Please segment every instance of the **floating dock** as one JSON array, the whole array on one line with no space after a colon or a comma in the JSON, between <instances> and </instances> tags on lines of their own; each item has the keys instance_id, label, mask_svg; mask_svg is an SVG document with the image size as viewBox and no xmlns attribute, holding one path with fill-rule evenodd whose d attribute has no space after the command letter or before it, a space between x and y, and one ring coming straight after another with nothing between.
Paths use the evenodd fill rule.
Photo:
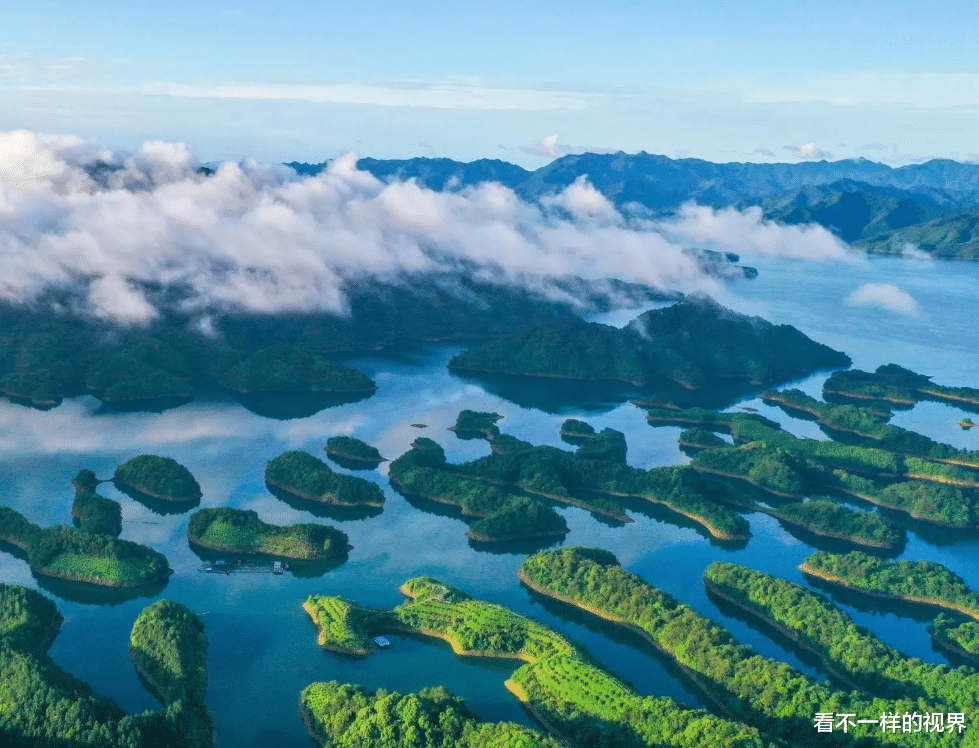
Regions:
<instances>
[{"instance_id":1,"label":"floating dock","mask_svg":"<svg viewBox=\"0 0 979 748\"><path fill-rule=\"evenodd\" d=\"M288 564L278 561L243 561L231 562L220 560L212 562L205 562L199 571L206 573L224 574L229 575L233 573L263 573L282 574L284 570L288 569Z\"/></svg>"}]
</instances>

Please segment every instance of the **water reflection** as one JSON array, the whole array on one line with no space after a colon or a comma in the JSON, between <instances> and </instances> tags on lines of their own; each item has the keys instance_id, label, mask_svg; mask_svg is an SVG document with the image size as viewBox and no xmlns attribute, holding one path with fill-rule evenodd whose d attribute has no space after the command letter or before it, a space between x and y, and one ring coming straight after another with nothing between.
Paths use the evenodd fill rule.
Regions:
<instances>
[{"instance_id":1,"label":"water reflection","mask_svg":"<svg viewBox=\"0 0 979 748\"><path fill-rule=\"evenodd\" d=\"M150 496L120 482L112 481L112 485L121 493L144 506L156 515L164 516L176 514L183 514L201 505L201 497L186 501L169 501Z\"/></svg>"},{"instance_id":2,"label":"water reflection","mask_svg":"<svg viewBox=\"0 0 979 748\"><path fill-rule=\"evenodd\" d=\"M267 490L276 498L293 509L311 514L317 517L341 521L354 521L379 516L383 511L383 507L365 506L339 506L326 502L316 501L298 497L277 487L266 484Z\"/></svg>"},{"instance_id":3,"label":"water reflection","mask_svg":"<svg viewBox=\"0 0 979 748\"><path fill-rule=\"evenodd\" d=\"M235 399L246 409L261 416L278 420L286 420L307 418L325 409L362 401L373 396L374 392L360 393L345 393L305 392L303 393L244 393L235 395Z\"/></svg>"},{"instance_id":4,"label":"water reflection","mask_svg":"<svg viewBox=\"0 0 979 748\"><path fill-rule=\"evenodd\" d=\"M136 588L113 588L79 582L72 582L31 572L39 588L65 601L87 605L114 606L141 598L152 599L161 595L169 583L169 579Z\"/></svg>"}]
</instances>

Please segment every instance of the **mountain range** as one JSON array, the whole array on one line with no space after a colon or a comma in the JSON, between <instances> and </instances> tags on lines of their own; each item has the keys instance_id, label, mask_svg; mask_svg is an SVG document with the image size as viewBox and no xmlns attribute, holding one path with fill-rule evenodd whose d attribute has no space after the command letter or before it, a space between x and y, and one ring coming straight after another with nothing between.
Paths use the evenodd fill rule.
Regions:
<instances>
[{"instance_id":1,"label":"mountain range","mask_svg":"<svg viewBox=\"0 0 979 748\"><path fill-rule=\"evenodd\" d=\"M527 201L537 201L562 190L584 176L625 215L666 216L688 201L717 208L760 206L765 218L787 224L817 223L831 230L844 240L873 253L902 253L908 244L940 258L979 259L979 165L940 159L895 168L865 159L787 163L715 163L698 159L677 159L645 153L631 154L621 152L609 154L588 153L561 157L532 172L507 161L484 159L466 163L444 158L416 158L400 160L360 159L357 166L384 181L413 179L433 190L457 190L491 181L506 185ZM288 163L300 174L315 175L324 169L328 163Z\"/></svg>"}]
</instances>

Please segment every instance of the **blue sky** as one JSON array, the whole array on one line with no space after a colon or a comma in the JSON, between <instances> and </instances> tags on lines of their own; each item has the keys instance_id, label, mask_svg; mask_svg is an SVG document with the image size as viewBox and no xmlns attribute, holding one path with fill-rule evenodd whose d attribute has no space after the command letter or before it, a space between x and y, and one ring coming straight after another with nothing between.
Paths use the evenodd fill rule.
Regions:
<instances>
[{"instance_id":1,"label":"blue sky","mask_svg":"<svg viewBox=\"0 0 979 748\"><path fill-rule=\"evenodd\" d=\"M0 128L78 135L107 145L134 148L147 138L187 142L202 159L321 160L349 150L376 157L446 156L459 159L502 158L534 168L564 153L586 150L644 151L720 161L793 161L805 158L864 157L896 164L936 157L979 160L979 46L975 42L979 5L973 2L649 2L633 1L493 2L297 2L40 2L6 7L0 33Z\"/></svg>"}]
</instances>

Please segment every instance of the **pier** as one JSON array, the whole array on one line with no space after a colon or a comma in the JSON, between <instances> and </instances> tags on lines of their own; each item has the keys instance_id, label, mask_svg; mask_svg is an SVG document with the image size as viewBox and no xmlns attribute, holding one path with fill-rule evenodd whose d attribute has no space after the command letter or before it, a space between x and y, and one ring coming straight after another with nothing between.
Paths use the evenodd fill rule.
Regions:
<instances>
[{"instance_id":1,"label":"pier","mask_svg":"<svg viewBox=\"0 0 979 748\"><path fill-rule=\"evenodd\" d=\"M250 561L240 560L236 562L230 562L222 560L211 562L205 562L199 571L206 573L224 574L229 575L233 573L263 573L282 574L284 570L289 569L288 564L278 561Z\"/></svg>"}]
</instances>

